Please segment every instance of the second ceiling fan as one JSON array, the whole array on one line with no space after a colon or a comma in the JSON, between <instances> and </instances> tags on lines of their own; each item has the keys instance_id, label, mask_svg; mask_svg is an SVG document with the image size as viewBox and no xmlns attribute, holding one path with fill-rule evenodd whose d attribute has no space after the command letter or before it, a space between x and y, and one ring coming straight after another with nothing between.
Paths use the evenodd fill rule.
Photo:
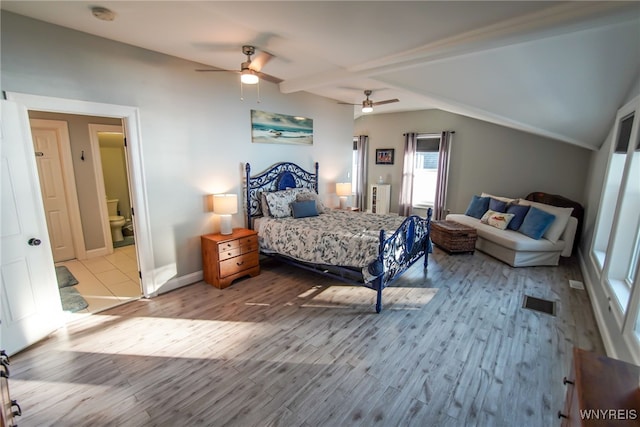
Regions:
<instances>
[{"instance_id":1,"label":"second ceiling fan","mask_svg":"<svg viewBox=\"0 0 640 427\"><path fill-rule=\"evenodd\" d=\"M368 98L372 94L372 90L364 90L364 92L366 99L362 101L362 113L368 113L373 111L373 107L375 106L392 103L400 101L397 98L380 101L375 102ZM342 103L340 104L355 105L359 105L361 104L356 104Z\"/></svg>"}]
</instances>

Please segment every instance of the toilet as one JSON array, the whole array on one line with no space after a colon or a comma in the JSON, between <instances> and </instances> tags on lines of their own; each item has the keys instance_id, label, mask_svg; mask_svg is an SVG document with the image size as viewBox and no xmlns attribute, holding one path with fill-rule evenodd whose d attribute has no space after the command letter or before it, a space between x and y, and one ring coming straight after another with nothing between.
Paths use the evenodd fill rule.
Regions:
<instances>
[{"instance_id":1,"label":"toilet","mask_svg":"<svg viewBox=\"0 0 640 427\"><path fill-rule=\"evenodd\" d=\"M124 216L118 215L118 199L108 199L107 202L110 228L113 242L119 242L124 240L122 232L122 228L125 224L125 220Z\"/></svg>"}]
</instances>

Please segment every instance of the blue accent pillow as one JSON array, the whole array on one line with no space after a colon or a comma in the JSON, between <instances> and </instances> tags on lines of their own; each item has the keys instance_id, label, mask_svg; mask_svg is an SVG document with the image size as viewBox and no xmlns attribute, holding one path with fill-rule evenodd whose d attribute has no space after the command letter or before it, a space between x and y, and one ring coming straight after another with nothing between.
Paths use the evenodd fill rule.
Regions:
<instances>
[{"instance_id":1,"label":"blue accent pillow","mask_svg":"<svg viewBox=\"0 0 640 427\"><path fill-rule=\"evenodd\" d=\"M492 198L490 198L489 205L489 210L493 210L493 211L502 213L506 213L507 206L507 202Z\"/></svg>"},{"instance_id":2,"label":"blue accent pillow","mask_svg":"<svg viewBox=\"0 0 640 427\"><path fill-rule=\"evenodd\" d=\"M315 200L308 200L304 201L298 201L291 203L291 207L293 214L293 218L301 218L314 216L318 216Z\"/></svg>"},{"instance_id":3,"label":"blue accent pillow","mask_svg":"<svg viewBox=\"0 0 640 427\"><path fill-rule=\"evenodd\" d=\"M474 195L471 200L467 209L465 215L474 217L478 219L482 218L483 214L489 209L490 197L482 197Z\"/></svg>"},{"instance_id":4,"label":"blue accent pillow","mask_svg":"<svg viewBox=\"0 0 640 427\"><path fill-rule=\"evenodd\" d=\"M543 211L532 206L527 213L521 226L518 231L523 234L536 240L540 239L551 225L555 219L555 215Z\"/></svg>"},{"instance_id":5,"label":"blue accent pillow","mask_svg":"<svg viewBox=\"0 0 640 427\"><path fill-rule=\"evenodd\" d=\"M530 206L526 205L509 204L507 208L506 213L514 214L514 216L506 228L511 230L518 231L522 224L529 210Z\"/></svg>"}]
</instances>

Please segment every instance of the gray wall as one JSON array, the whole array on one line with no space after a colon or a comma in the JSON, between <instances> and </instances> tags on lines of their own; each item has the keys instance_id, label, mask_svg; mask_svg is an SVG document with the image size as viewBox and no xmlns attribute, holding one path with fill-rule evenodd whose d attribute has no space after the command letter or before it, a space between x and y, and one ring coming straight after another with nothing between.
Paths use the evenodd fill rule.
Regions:
<instances>
[{"instance_id":1,"label":"gray wall","mask_svg":"<svg viewBox=\"0 0 640 427\"><path fill-rule=\"evenodd\" d=\"M337 178L345 176L351 167L353 124L352 110L339 105L335 101L305 93L281 94L276 85L264 82L260 86L261 103L257 103L255 88L246 88L242 102L237 74L229 73L197 73L198 64L1 11L1 90L71 99L138 107L150 225L152 236L154 270L175 270L174 278L201 271L200 235L214 231L213 215L205 210L203 200L207 194L226 192L242 193L242 166L249 161L258 172L279 161L293 161L309 169L316 160L320 163L320 193L328 198ZM250 133L250 109L304 116L314 119L314 142L313 146L261 144L252 144ZM244 226L244 216L236 214L233 226Z\"/></svg>"},{"instance_id":2,"label":"gray wall","mask_svg":"<svg viewBox=\"0 0 640 427\"><path fill-rule=\"evenodd\" d=\"M447 207L451 212L460 213L465 211L472 195L483 192L514 197L523 197L534 190L562 195L580 203L584 203L584 187L592 151L531 134L440 110L425 110L414 112L366 115L356 119L354 135L369 135L369 183L377 182L380 175L392 186L392 210L397 212L401 176L402 172L404 144L403 134L407 132L430 133L439 133L445 130L455 131L451 149L449 182L447 200ZM395 165L376 165L374 156L376 148L395 148Z\"/></svg>"}]
</instances>

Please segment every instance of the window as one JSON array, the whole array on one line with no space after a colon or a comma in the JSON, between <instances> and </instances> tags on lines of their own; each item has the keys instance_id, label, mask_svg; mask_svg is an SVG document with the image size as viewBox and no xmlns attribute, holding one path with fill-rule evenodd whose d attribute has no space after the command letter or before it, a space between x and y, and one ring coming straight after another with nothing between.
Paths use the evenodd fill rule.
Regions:
<instances>
[{"instance_id":1,"label":"window","mask_svg":"<svg viewBox=\"0 0 640 427\"><path fill-rule=\"evenodd\" d=\"M610 159L601 202L601 206L616 206L623 178L623 174L632 128L635 112L631 112L623 117L618 123L617 130L617 136L613 152ZM599 217L596 234L594 240L594 249L593 254L598 264L598 269L603 270L606 259L606 255L613 223L613 215L602 214ZM622 114L626 113L623 106Z\"/></svg>"},{"instance_id":2,"label":"window","mask_svg":"<svg viewBox=\"0 0 640 427\"><path fill-rule=\"evenodd\" d=\"M438 172L439 151L440 135L435 135L425 134L417 136L417 148L415 158L415 165L413 181L413 207L420 208L434 207Z\"/></svg>"},{"instance_id":3,"label":"window","mask_svg":"<svg viewBox=\"0 0 640 427\"><path fill-rule=\"evenodd\" d=\"M614 129L614 138L607 171L605 177L605 183L599 209L592 251L593 258L603 277L605 285L613 296L612 300L617 303L620 325L634 323L629 328L636 330L635 317L624 320L625 316L635 316L638 311L638 300L632 304L631 296L637 283L640 251L640 180L640 150L638 122L638 112L640 108L640 96L620 109Z\"/></svg>"}]
</instances>

